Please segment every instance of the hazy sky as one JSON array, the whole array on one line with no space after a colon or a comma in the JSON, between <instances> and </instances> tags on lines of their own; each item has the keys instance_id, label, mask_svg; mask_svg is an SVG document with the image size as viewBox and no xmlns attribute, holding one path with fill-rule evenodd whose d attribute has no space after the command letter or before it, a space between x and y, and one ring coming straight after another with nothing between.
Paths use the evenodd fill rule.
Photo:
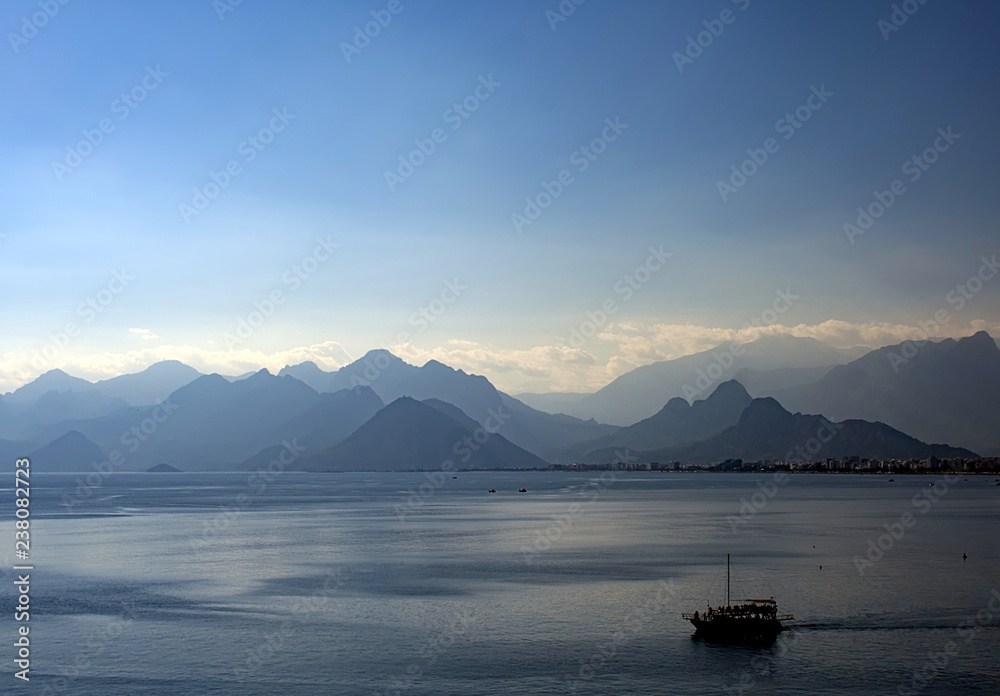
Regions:
<instances>
[{"instance_id":1,"label":"hazy sky","mask_svg":"<svg viewBox=\"0 0 1000 696\"><path fill-rule=\"evenodd\" d=\"M911 17L872 0L671 2L590 0L581 3L529 0L279 2L190 0L150 3L103 0L9 0L0 7L2 86L0 181L1 390L9 390L54 366L91 379L135 370L167 357L228 374L311 359L329 369L382 346L419 365L431 357L484 375L506 391L591 390L631 367L712 347L763 314L773 330L823 338L838 346L894 344L943 310L949 319L938 335L964 335L983 327L1000 336L1000 281L973 282L960 303L955 292L997 254L1000 58L996 39L1000 8L995 2L906 1ZM844 232L871 205L898 180L894 199L867 230ZM733 180L733 165L752 175Z\"/></svg>"}]
</instances>

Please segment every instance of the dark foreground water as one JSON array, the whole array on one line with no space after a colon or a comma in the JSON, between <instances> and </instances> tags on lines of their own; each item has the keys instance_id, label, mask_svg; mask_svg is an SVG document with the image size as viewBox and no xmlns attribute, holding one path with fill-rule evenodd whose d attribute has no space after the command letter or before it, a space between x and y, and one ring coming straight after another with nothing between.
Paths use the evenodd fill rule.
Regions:
<instances>
[{"instance_id":1,"label":"dark foreground water","mask_svg":"<svg viewBox=\"0 0 1000 696\"><path fill-rule=\"evenodd\" d=\"M269 482L243 474L116 474L80 488L75 474L32 476L31 682L13 678L13 493L4 491L8 554L2 593L5 605L2 693L123 695L170 694L436 694L1000 694L1000 490L991 477L961 477L946 490L940 477L792 476L786 485L770 484L772 476L627 474L463 473L430 479L422 474L284 474ZM693 641L680 613L722 603L726 552L734 555L734 596L772 596L801 624L768 649L719 646Z\"/></svg>"}]
</instances>

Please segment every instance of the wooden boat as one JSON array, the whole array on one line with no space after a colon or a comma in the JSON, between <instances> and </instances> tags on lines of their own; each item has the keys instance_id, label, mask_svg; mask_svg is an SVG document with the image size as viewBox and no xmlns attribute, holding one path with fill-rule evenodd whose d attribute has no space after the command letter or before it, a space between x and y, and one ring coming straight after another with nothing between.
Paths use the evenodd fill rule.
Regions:
<instances>
[{"instance_id":1,"label":"wooden boat","mask_svg":"<svg viewBox=\"0 0 1000 696\"><path fill-rule=\"evenodd\" d=\"M772 643L784 629L782 622L795 619L790 615L778 615L776 603L773 597L768 599L745 599L731 605L730 592L730 557L727 553L727 575L725 604L714 608L709 606L702 615L697 610L692 614L682 614L683 618L691 622L695 627L694 638L718 642L757 643Z\"/></svg>"}]
</instances>

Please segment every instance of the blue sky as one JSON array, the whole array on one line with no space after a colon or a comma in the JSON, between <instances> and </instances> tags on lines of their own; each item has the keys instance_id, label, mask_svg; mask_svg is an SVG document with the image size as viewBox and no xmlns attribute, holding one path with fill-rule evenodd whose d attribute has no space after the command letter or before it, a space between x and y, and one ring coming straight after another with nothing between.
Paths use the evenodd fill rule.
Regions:
<instances>
[{"instance_id":1,"label":"blue sky","mask_svg":"<svg viewBox=\"0 0 1000 696\"><path fill-rule=\"evenodd\" d=\"M383 346L418 364L432 357L484 375L508 391L591 390L636 365L683 355L733 338L784 289L800 297L767 330L818 337L839 346L890 344L909 337L940 308L950 312L940 336L1000 330L1000 283L987 282L960 309L945 298L999 251L997 182L1000 55L995 46L996 3L927 1L885 38L893 3L852 0L836 2L583 2L564 21L552 22L559 2L399 0L392 15L389 2L283 3L246 0L226 12L210 0L145 3L72 0L41 22L47 2L11 0L0 11L5 108L0 113L0 231L1 389L10 389L55 366L94 379L175 357L206 371L232 373L312 359L329 368ZM907 187L883 215L851 244L843 228L898 178ZM724 201L718 186L770 137L778 144L765 163ZM572 180L530 226L511 220L565 170ZM912 183L901 167L950 127L958 135ZM198 215L182 212L230 161L239 171ZM439 142L405 180L390 187L385 177L422 142L432 142L437 128ZM618 284L648 261L651 247L672 255L626 296ZM344 48L374 13L392 20L347 61ZM616 308L580 346L568 339L610 300ZM236 331L277 289L282 302L250 333ZM679 71L675 55L713 26L700 53ZM77 161L68 152L103 123L108 132ZM608 134L606 118L624 125L588 159L579 149ZM801 106L810 119L791 131L777 122ZM813 110L807 101L814 88L833 94ZM59 335L71 322L78 328L64 345Z\"/></svg>"}]
</instances>

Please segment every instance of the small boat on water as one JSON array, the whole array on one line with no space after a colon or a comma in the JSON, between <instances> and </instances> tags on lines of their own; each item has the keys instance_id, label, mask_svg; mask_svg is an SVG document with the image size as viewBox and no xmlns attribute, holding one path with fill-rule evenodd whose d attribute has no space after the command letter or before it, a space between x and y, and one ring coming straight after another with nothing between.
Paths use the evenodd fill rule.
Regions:
<instances>
[{"instance_id":1,"label":"small boat on water","mask_svg":"<svg viewBox=\"0 0 1000 696\"><path fill-rule=\"evenodd\" d=\"M784 629L782 622L795 619L790 615L778 615L774 597L767 599L745 599L736 604L731 604L730 595L730 557L727 553L726 604L714 608L709 606L703 615L696 611L692 614L682 614L683 618L691 622L695 627L693 638L719 642L740 643L772 643Z\"/></svg>"}]
</instances>

